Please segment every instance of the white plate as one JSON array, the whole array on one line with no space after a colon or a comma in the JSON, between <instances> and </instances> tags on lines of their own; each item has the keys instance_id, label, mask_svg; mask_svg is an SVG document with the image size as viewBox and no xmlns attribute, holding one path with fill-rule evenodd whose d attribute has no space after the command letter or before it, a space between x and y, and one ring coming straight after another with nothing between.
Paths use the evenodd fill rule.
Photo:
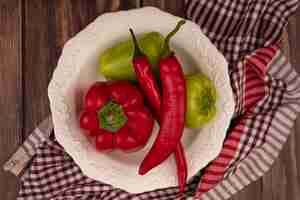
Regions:
<instances>
[{"instance_id":1,"label":"white plate","mask_svg":"<svg viewBox=\"0 0 300 200\"><path fill-rule=\"evenodd\" d=\"M137 172L140 163L151 146L158 130L156 126L150 141L144 149L135 153L127 154L116 152L105 154L97 152L84 135L78 125L78 116L81 108L83 92L95 81L105 79L97 73L99 55L107 48L122 40L130 38L128 28L132 27L137 34L153 31L158 31L165 35L172 30L180 18L151 7L139 9L103 14L87 27L66 43L51 81L48 90L56 137L58 141L80 167L84 174L92 178L126 190L133 193L137 193L165 187L177 186L177 180L175 163L172 156L145 176L140 176ZM228 65L225 59L214 46L195 23L188 21L174 37L171 44L183 66L185 71L200 71L207 75L215 84L218 94L217 106L218 112L213 121L200 130L185 129L184 136L182 140L185 149L188 165L189 179L216 157L221 150L222 144L234 110L234 101L228 73Z\"/></svg>"}]
</instances>

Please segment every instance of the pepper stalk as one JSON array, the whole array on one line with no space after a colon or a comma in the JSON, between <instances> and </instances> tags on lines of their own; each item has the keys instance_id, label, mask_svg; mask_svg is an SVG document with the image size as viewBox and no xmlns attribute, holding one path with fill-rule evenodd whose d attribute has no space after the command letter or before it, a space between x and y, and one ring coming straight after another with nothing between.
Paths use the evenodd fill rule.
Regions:
<instances>
[{"instance_id":1,"label":"pepper stalk","mask_svg":"<svg viewBox=\"0 0 300 200\"><path fill-rule=\"evenodd\" d=\"M134 46L134 53L133 57L135 58L145 56L145 55L141 50L138 44L138 42L134 33L133 29L131 28L129 28L129 30L131 34L133 40Z\"/></svg>"},{"instance_id":2,"label":"pepper stalk","mask_svg":"<svg viewBox=\"0 0 300 200\"><path fill-rule=\"evenodd\" d=\"M171 51L169 44L171 38L178 32L182 25L183 25L187 22L184 20L180 20L177 24L175 28L169 33L168 34L165 39L164 42L163 48L162 49L161 58L166 58L172 55L173 53L173 51Z\"/></svg>"}]
</instances>

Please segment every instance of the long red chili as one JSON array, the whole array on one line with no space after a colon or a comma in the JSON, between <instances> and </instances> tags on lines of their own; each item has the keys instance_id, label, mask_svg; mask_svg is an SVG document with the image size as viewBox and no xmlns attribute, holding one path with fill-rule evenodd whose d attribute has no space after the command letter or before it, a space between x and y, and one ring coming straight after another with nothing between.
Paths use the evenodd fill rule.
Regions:
<instances>
[{"instance_id":1,"label":"long red chili","mask_svg":"<svg viewBox=\"0 0 300 200\"><path fill-rule=\"evenodd\" d=\"M154 110L156 117L160 118L160 113L161 99L159 89L157 84L153 72L152 74L151 66L146 55L141 51L138 45L138 43L134 33L132 29L130 27L130 31L134 44L134 49L133 64L136 76L140 86L145 94L150 105Z\"/></svg>"},{"instance_id":2,"label":"long red chili","mask_svg":"<svg viewBox=\"0 0 300 200\"><path fill-rule=\"evenodd\" d=\"M150 64L147 57L143 53L140 49L134 33L132 29L130 29L130 33L131 33L134 44L134 49L133 64L137 78L151 106L154 110L159 120L160 118L161 114L161 99L160 92L158 87L154 76L152 72ZM187 176L187 165L185 156L183 148L180 142L175 150L175 157L177 169L178 182L180 190L183 193L186 182Z\"/></svg>"},{"instance_id":3,"label":"long red chili","mask_svg":"<svg viewBox=\"0 0 300 200\"><path fill-rule=\"evenodd\" d=\"M184 76L181 66L174 54L170 49L169 44L170 39L179 29L186 21L182 20L177 25L175 29L166 37L162 54L162 58L159 63L160 75L160 80L161 78L163 92L161 110L161 124L159 133L152 147L142 162L139 169L139 174L144 174L153 168L160 164L169 157L179 143L183 133L185 119L186 103L186 88Z\"/></svg>"},{"instance_id":4,"label":"long red chili","mask_svg":"<svg viewBox=\"0 0 300 200\"><path fill-rule=\"evenodd\" d=\"M141 165L139 169L139 173L143 175L153 168L160 164L169 157L170 154L173 153L179 143L183 133L185 119L186 103L186 88L184 76L182 71L181 66L176 57L172 55L167 57L160 60L160 76L162 83L163 92L161 114L161 124L159 133L152 147L149 152L146 156Z\"/></svg>"},{"instance_id":5,"label":"long red chili","mask_svg":"<svg viewBox=\"0 0 300 200\"><path fill-rule=\"evenodd\" d=\"M183 193L184 191L187 179L187 174L188 176L187 169L187 163L184 151L184 149L181 143L179 143L176 148L174 154L175 152L175 158L177 169L177 173L179 189L180 193Z\"/></svg>"}]
</instances>

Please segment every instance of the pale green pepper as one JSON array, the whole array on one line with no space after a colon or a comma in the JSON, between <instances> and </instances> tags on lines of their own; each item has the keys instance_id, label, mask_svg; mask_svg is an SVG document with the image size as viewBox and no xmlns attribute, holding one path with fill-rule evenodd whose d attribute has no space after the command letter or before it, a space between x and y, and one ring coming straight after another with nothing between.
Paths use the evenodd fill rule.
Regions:
<instances>
[{"instance_id":1,"label":"pale green pepper","mask_svg":"<svg viewBox=\"0 0 300 200\"><path fill-rule=\"evenodd\" d=\"M199 128L211 121L215 115L217 111L216 106L216 102L217 94L216 89L212 81L203 74L195 74L186 76L187 98L186 124L187 127L192 128Z\"/></svg>"},{"instance_id":2,"label":"pale green pepper","mask_svg":"<svg viewBox=\"0 0 300 200\"><path fill-rule=\"evenodd\" d=\"M134 69L132 65L132 59L134 47L133 43L131 39L120 43L106 50L102 53L100 57L100 61L99 72L106 78L110 80L129 80L133 81L136 80ZM156 32L151 32L143 35L138 40L140 47L144 54L148 57L149 61L153 67L157 66L159 59L164 39L164 38L160 33ZM157 74L157 69L153 71Z\"/></svg>"}]
</instances>

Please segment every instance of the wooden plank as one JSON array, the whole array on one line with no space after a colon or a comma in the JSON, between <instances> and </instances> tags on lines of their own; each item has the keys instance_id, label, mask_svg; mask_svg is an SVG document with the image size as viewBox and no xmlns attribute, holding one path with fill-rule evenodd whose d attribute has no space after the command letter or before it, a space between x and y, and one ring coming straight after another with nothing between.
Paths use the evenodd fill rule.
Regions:
<instances>
[{"instance_id":1,"label":"wooden plank","mask_svg":"<svg viewBox=\"0 0 300 200\"><path fill-rule=\"evenodd\" d=\"M262 194L263 199L267 199L267 200L271 199L278 200L284 199L295 200L299 199L300 195L300 191L299 182L297 179L298 175L297 174L296 161L294 151L295 135L296 134L292 133L288 141L285 145L279 157L276 161L271 170L263 177Z\"/></svg>"},{"instance_id":2,"label":"wooden plank","mask_svg":"<svg viewBox=\"0 0 300 200\"><path fill-rule=\"evenodd\" d=\"M22 101L22 58L21 54L22 44L21 40L22 36L22 21L21 17L22 13L22 6L21 1L17 0L5 1L7 0L0 0L0 76L0 114L1 112L0 121L1 130L0 137L0 145L1 149L0 154L0 165L2 166L9 157L16 149L22 140L22 126L23 120ZM0 189L1 199L16 199L16 192L18 188L17 179L9 173L0 170Z\"/></svg>"},{"instance_id":3,"label":"wooden plank","mask_svg":"<svg viewBox=\"0 0 300 200\"><path fill-rule=\"evenodd\" d=\"M276 176L274 180L277 184L273 184L273 191L278 193L274 199L281 199L298 200L300 197L300 185L299 174L296 169L299 169L299 165L297 165L297 161L296 148L297 144L300 142L296 140L295 133L296 132L292 131L291 135L282 152L280 156L279 163L275 165L274 169L278 168L278 170L281 174L281 176ZM273 175L273 170L272 173Z\"/></svg>"},{"instance_id":4,"label":"wooden plank","mask_svg":"<svg viewBox=\"0 0 300 200\"><path fill-rule=\"evenodd\" d=\"M52 59L56 60L59 58L62 49L66 41L68 40L81 30L92 21L96 18L96 1L88 1L84 2L79 0L74 1L68 0L60 1L58 0L53 2L54 12L54 17L53 22L55 26L50 29L53 29L52 33L52 37L55 38L55 45L56 55ZM48 21L52 21L49 18Z\"/></svg>"},{"instance_id":5,"label":"wooden plank","mask_svg":"<svg viewBox=\"0 0 300 200\"><path fill-rule=\"evenodd\" d=\"M300 75L300 40L299 36L300 32L299 26L300 28L300 7L298 7L298 9L295 14L291 19L288 28L289 36L290 52L291 58L291 62L293 66ZM294 130L294 134L291 139L292 140L294 144L291 148L293 152L294 156L294 160L296 161L296 168L297 176L294 177L298 180L297 187L299 191L300 189L300 133L300 117L296 120L296 122Z\"/></svg>"},{"instance_id":6,"label":"wooden plank","mask_svg":"<svg viewBox=\"0 0 300 200\"><path fill-rule=\"evenodd\" d=\"M142 0L142 6L151 6L159 8L163 10L165 9L165 5L166 1L164 0Z\"/></svg>"},{"instance_id":7,"label":"wooden plank","mask_svg":"<svg viewBox=\"0 0 300 200\"><path fill-rule=\"evenodd\" d=\"M137 8L141 6L141 0L115 0L107 1L97 0L97 9L98 13L108 12L122 10L126 10L134 8Z\"/></svg>"},{"instance_id":8,"label":"wooden plank","mask_svg":"<svg viewBox=\"0 0 300 200\"><path fill-rule=\"evenodd\" d=\"M25 0L24 5L24 21L23 62L23 78L24 86L23 90L24 96L24 137L28 135L39 122L49 114L49 110L47 94L47 85L56 62L54 54L55 54L55 39L53 36L54 24L52 23L54 15L54 8L50 6L49 1L29 0Z\"/></svg>"},{"instance_id":9,"label":"wooden plank","mask_svg":"<svg viewBox=\"0 0 300 200\"><path fill-rule=\"evenodd\" d=\"M171 0L173 1L165 0L143 0L142 3L143 6L152 6L157 7L163 10L171 13L178 16L184 16L184 0Z\"/></svg>"},{"instance_id":10,"label":"wooden plank","mask_svg":"<svg viewBox=\"0 0 300 200\"><path fill-rule=\"evenodd\" d=\"M235 195L231 200L264 200L270 200L268 199L263 199L261 195L262 191L261 184L261 180L259 180L257 181L252 183L246 188Z\"/></svg>"},{"instance_id":11,"label":"wooden plank","mask_svg":"<svg viewBox=\"0 0 300 200\"><path fill-rule=\"evenodd\" d=\"M100 15L106 12L110 12L120 10L124 10L132 8L135 8L139 6L139 0L92 0L86 1L78 0L74 1L68 0L61 1L57 0L58 1L54 1L53 6L55 9L54 13L55 17L54 33L53 33L56 40L56 47L57 55L56 59L57 59L66 41L72 37L78 32Z\"/></svg>"},{"instance_id":12,"label":"wooden plank","mask_svg":"<svg viewBox=\"0 0 300 200\"><path fill-rule=\"evenodd\" d=\"M300 134L299 136L300 130L300 117L297 118L294 128L284 151L282 155L282 161L284 168L286 176L286 185L287 191L285 199L295 200L300 198ZM300 73L300 41L299 37L297 37L300 33L299 29L300 25L300 9L299 7L294 16L291 17L290 22L288 28L289 37L288 38L290 49L289 53L291 62L294 68Z\"/></svg>"},{"instance_id":13,"label":"wooden plank","mask_svg":"<svg viewBox=\"0 0 300 200\"><path fill-rule=\"evenodd\" d=\"M291 55L289 41L289 35L287 30L286 28L284 32L283 32L280 44L280 46L283 51L285 55L285 57L286 55L288 59L291 60Z\"/></svg>"},{"instance_id":14,"label":"wooden plank","mask_svg":"<svg viewBox=\"0 0 300 200\"><path fill-rule=\"evenodd\" d=\"M16 0L7 1L0 0L0 51L1 55L0 60L0 107L1 113L7 113L0 117L1 131L1 136L0 143L1 147L0 158L1 165L21 142L22 122L22 87L24 87L24 110L25 132L27 133L42 119L49 113L47 94L47 86L56 63L65 42L84 27L97 16L103 12L114 11L121 9L127 9L140 6L140 1L132 0L114 0L110 1L98 0L82 1L78 0L74 1L67 0L63 1L52 1L26 0L24 11L24 45L22 48L21 19L22 7L20 2ZM279 159L272 170L265 176L263 180L252 184L232 199L238 200L263 199L269 200L278 199L289 199L294 200L299 198L300 150L299 142L300 140L300 135L298 134L293 134L290 139ZM300 13L298 9L296 16L291 21L289 28L289 39L291 47L290 53L291 57L291 61L300 73L300 40L296 37L298 33L296 27L300 25ZM0 192L5 199L15 199L16 187L16 181L10 174L4 173L0 169ZM181 4L184 1L173 1L143 0L143 6L156 6L178 15L183 11ZM24 80L22 85L22 64L21 49L24 49L23 61L24 65ZM298 120L295 129L296 133L300 132L300 120Z\"/></svg>"},{"instance_id":15,"label":"wooden plank","mask_svg":"<svg viewBox=\"0 0 300 200\"><path fill-rule=\"evenodd\" d=\"M299 50L300 44L300 38L298 37L300 32L299 28L300 24L300 7L299 6L295 14L293 15L289 21L288 29L289 37L289 42L291 49L291 62L298 72L300 73L300 54Z\"/></svg>"}]
</instances>

